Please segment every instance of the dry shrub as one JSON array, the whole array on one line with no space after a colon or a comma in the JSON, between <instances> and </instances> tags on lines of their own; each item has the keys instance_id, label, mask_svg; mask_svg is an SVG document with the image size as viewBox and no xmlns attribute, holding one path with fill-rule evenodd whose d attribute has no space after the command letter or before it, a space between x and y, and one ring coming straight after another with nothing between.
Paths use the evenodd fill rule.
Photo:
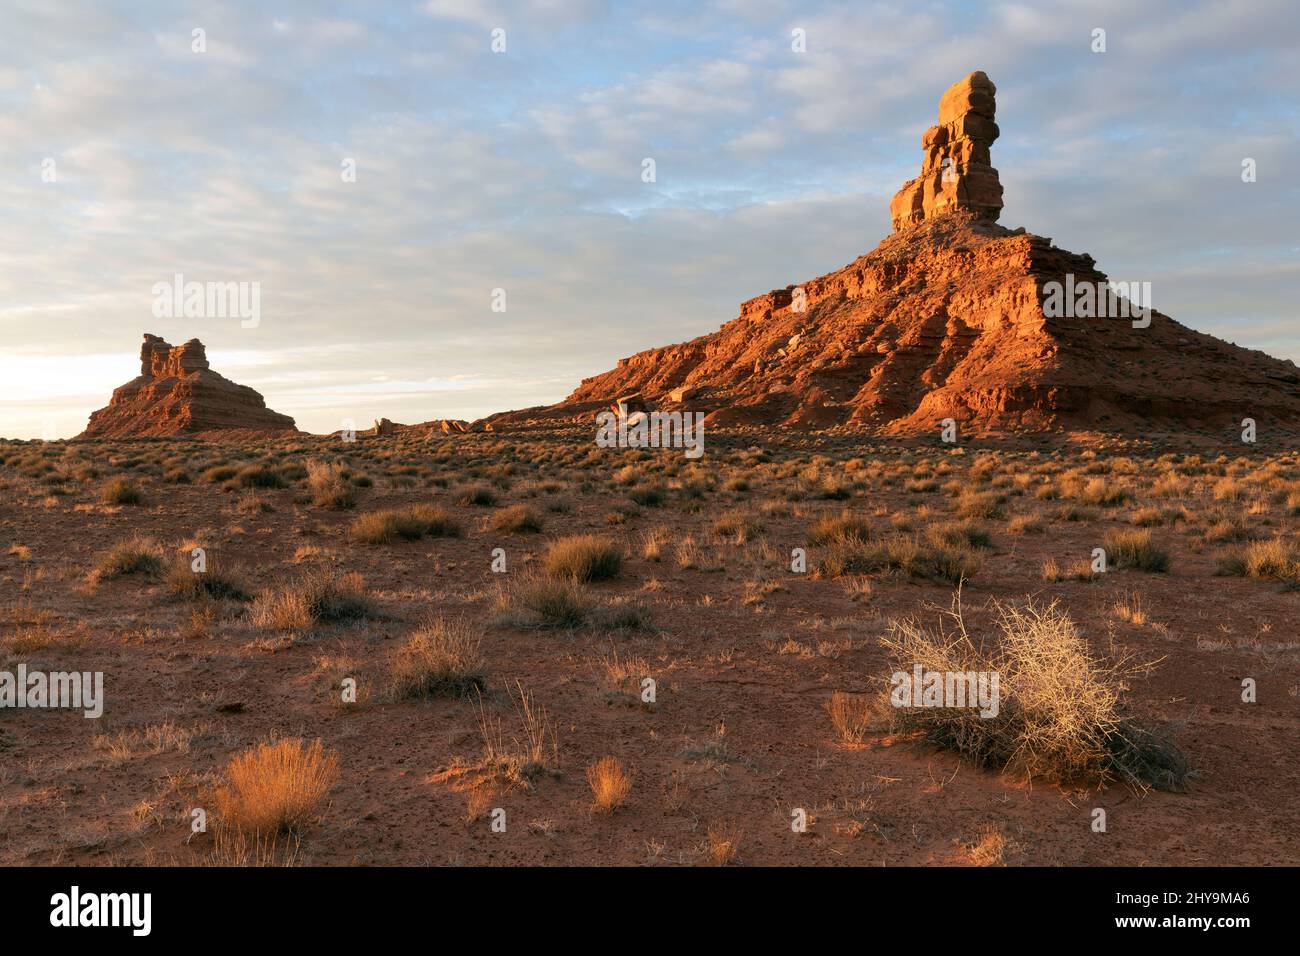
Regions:
<instances>
[{"instance_id":1,"label":"dry shrub","mask_svg":"<svg viewBox=\"0 0 1300 956\"><path fill-rule=\"evenodd\" d=\"M212 850L199 860L196 865L206 867L292 867L296 865L300 838L293 834L246 834L237 830L220 828L215 831Z\"/></svg>"},{"instance_id":2,"label":"dry shrub","mask_svg":"<svg viewBox=\"0 0 1300 956\"><path fill-rule=\"evenodd\" d=\"M1005 866L1007 853L1013 846L997 826L989 824L981 828L978 838L970 843L962 844L962 848L970 865L980 867Z\"/></svg>"},{"instance_id":3,"label":"dry shrub","mask_svg":"<svg viewBox=\"0 0 1300 956\"><path fill-rule=\"evenodd\" d=\"M810 532L810 542L816 545L825 545L842 544L851 542L866 543L872 539L873 531L870 523L867 519L856 516L844 511L838 516L823 516L813 526Z\"/></svg>"},{"instance_id":4,"label":"dry shrub","mask_svg":"<svg viewBox=\"0 0 1300 956\"><path fill-rule=\"evenodd\" d=\"M148 576L155 576L163 570L165 561L165 552L154 540L140 535L136 535L115 545L98 559L91 573L91 581L99 581L129 574L140 574Z\"/></svg>"},{"instance_id":5,"label":"dry shrub","mask_svg":"<svg viewBox=\"0 0 1300 956\"><path fill-rule=\"evenodd\" d=\"M827 548L818 565L819 576L837 577L849 574L867 574L880 571L897 570L914 577L922 577L955 585L975 575L981 567L980 557L965 544L949 545L939 542L922 543L913 537L895 534L869 542L846 538L837 540Z\"/></svg>"},{"instance_id":6,"label":"dry shrub","mask_svg":"<svg viewBox=\"0 0 1300 956\"><path fill-rule=\"evenodd\" d=\"M431 696L463 698L482 692L487 685L483 674L484 663L480 651L481 639L477 631L466 622L444 618L434 618L422 625L398 651L392 663L390 675L392 692L399 697Z\"/></svg>"},{"instance_id":7,"label":"dry shrub","mask_svg":"<svg viewBox=\"0 0 1300 956\"><path fill-rule=\"evenodd\" d=\"M324 750L319 739L308 746L299 738L261 744L232 759L226 771L226 784L216 790L217 809L224 824L244 834L299 833L320 816L325 806L328 793L339 777L337 755Z\"/></svg>"},{"instance_id":8,"label":"dry shrub","mask_svg":"<svg viewBox=\"0 0 1300 956\"><path fill-rule=\"evenodd\" d=\"M125 478L118 478L105 486L101 493L101 498L104 503L111 505L139 505L142 500L142 495L137 486Z\"/></svg>"},{"instance_id":9,"label":"dry shrub","mask_svg":"<svg viewBox=\"0 0 1300 956\"><path fill-rule=\"evenodd\" d=\"M1118 568L1131 568L1151 572L1164 572L1168 570L1169 562L1168 554L1153 543L1150 531L1143 529L1118 530L1107 533L1103 540L1103 545L1109 560Z\"/></svg>"},{"instance_id":10,"label":"dry shrub","mask_svg":"<svg viewBox=\"0 0 1300 956\"><path fill-rule=\"evenodd\" d=\"M397 539L414 540L424 537L459 537L462 531L457 521L445 510L433 504L418 504L402 508L372 512L358 516L352 524L351 531L353 538L362 543L373 544L389 543Z\"/></svg>"},{"instance_id":11,"label":"dry shrub","mask_svg":"<svg viewBox=\"0 0 1300 956\"><path fill-rule=\"evenodd\" d=\"M462 490L457 498L457 504L464 506L475 506L490 507L496 503L496 493L486 486L472 486Z\"/></svg>"},{"instance_id":12,"label":"dry shrub","mask_svg":"<svg viewBox=\"0 0 1300 956\"><path fill-rule=\"evenodd\" d=\"M516 687L508 692L515 711L518 734L507 735L501 719L487 712L481 697L477 698L479 727L484 746L484 763L498 776L520 786L529 786L537 778L557 772L559 761L558 743L554 728L544 708L537 704L517 680Z\"/></svg>"},{"instance_id":13,"label":"dry shrub","mask_svg":"<svg viewBox=\"0 0 1300 956\"><path fill-rule=\"evenodd\" d=\"M358 573L341 574L331 568L323 567L309 570L293 580L278 586L260 595L250 609L251 619L255 626L286 631L306 629L317 623L330 623L348 621L370 616L374 611L373 603L365 593L363 581Z\"/></svg>"},{"instance_id":14,"label":"dry shrub","mask_svg":"<svg viewBox=\"0 0 1300 956\"><path fill-rule=\"evenodd\" d=\"M307 464L307 483L312 495L312 502L317 507L333 510L346 510L354 507L356 499L355 488L347 481L341 464L318 461L312 461Z\"/></svg>"},{"instance_id":15,"label":"dry shrub","mask_svg":"<svg viewBox=\"0 0 1300 956\"><path fill-rule=\"evenodd\" d=\"M195 571L190 551L183 550L169 565L164 582L167 589L174 597L199 601L211 598L247 601L253 598L252 588L241 574L228 568L209 550L206 556L206 568L202 571Z\"/></svg>"},{"instance_id":16,"label":"dry shrub","mask_svg":"<svg viewBox=\"0 0 1300 956\"><path fill-rule=\"evenodd\" d=\"M1140 626L1147 622L1148 617L1140 595L1135 592L1124 594L1113 603L1112 612L1116 618L1124 622Z\"/></svg>"},{"instance_id":17,"label":"dry shrub","mask_svg":"<svg viewBox=\"0 0 1300 956\"><path fill-rule=\"evenodd\" d=\"M517 504L501 510L494 515L490 525L491 529L495 532L504 534L535 533L542 531L542 520L532 508L523 504Z\"/></svg>"},{"instance_id":18,"label":"dry shrub","mask_svg":"<svg viewBox=\"0 0 1300 956\"><path fill-rule=\"evenodd\" d=\"M594 809L598 812L610 812L622 805L631 790L632 778L630 774L626 773L618 760L610 755L597 760L587 768L587 779L595 800Z\"/></svg>"},{"instance_id":19,"label":"dry shrub","mask_svg":"<svg viewBox=\"0 0 1300 956\"><path fill-rule=\"evenodd\" d=\"M502 618L500 623L523 627L577 627L583 623L592 610L593 603L579 582L568 578L555 579L533 575L526 575L517 579L502 592L498 603Z\"/></svg>"},{"instance_id":20,"label":"dry shrub","mask_svg":"<svg viewBox=\"0 0 1300 956\"><path fill-rule=\"evenodd\" d=\"M1021 606L993 602L1000 638L977 645L968 632L958 592L935 632L911 620L894 623L882 643L894 654L895 670L910 673L917 663L925 672L948 673L982 672L999 674L998 715L983 718L977 708L889 706L895 727L917 733L938 746L964 754L981 766L1000 767L1029 778L1100 786L1116 780L1137 786L1182 789L1189 772L1185 758L1176 748L1141 727L1123 713L1120 697L1128 678L1147 669L1133 666L1128 658L1107 662L1093 656L1068 615L1054 601L1044 607L1029 601Z\"/></svg>"},{"instance_id":21,"label":"dry shrub","mask_svg":"<svg viewBox=\"0 0 1300 956\"><path fill-rule=\"evenodd\" d=\"M716 866L725 866L738 861L741 837L739 830L733 824L714 824L708 828L705 849L705 856L708 862Z\"/></svg>"},{"instance_id":22,"label":"dry shrub","mask_svg":"<svg viewBox=\"0 0 1300 956\"><path fill-rule=\"evenodd\" d=\"M1151 486L1151 495L1155 497L1168 498L1175 498L1184 496L1190 488L1190 481L1174 472L1170 471L1160 476Z\"/></svg>"},{"instance_id":23,"label":"dry shrub","mask_svg":"<svg viewBox=\"0 0 1300 956\"><path fill-rule=\"evenodd\" d=\"M1042 518L1036 515L1017 515L1011 519L1007 527L1008 532L1015 535L1032 534L1039 534L1044 532L1045 524Z\"/></svg>"},{"instance_id":24,"label":"dry shrub","mask_svg":"<svg viewBox=\"0 0 1300 956\"><path fill-rule=\"evenodd\" d=\"M993 519L1002 517L1002 512L1000 496L992 492L983 492L965 491L958 498L955 504L955 511L958 517L974 519Z\"/></svg>"},{"instance_id":25,"label":"dry shrub","mask_svg":"<svg viewBox=\"0 0 1300 956\"><path fill-rule=\"evenodd\" d=\"M1131 493L1124 487L1102 478L1095 478L1088 482L1079 495L1080 500L1086 504L1113 507L1120 505L1131 498Z\"/></svg>"},{"instance_id":26,"label":"dry shrub","mask_svg":"<svg viewBox=\"0 0 1300 956\"><path fill-rule=\"evenodd\" d=\"M720 516L715 522L712 529L714 534L721 537L729 537L734 538L737 544L743 544L753 535L761 531L761 525L739 511L729 511Z\"/></svg>"},{"instance_id":27,"label":"dry shrub","mask_svg":"<svg viewBox=\"0 0 1300 956\"><path fill-rule=\"evenodd\" d=\"M565 579L581 582L589 582L613 578L619 574L623 557L622 550L611 540L592 535L582 535L561 539L552 543L543 559L543 567L547 575L555 579Z\"/></svg>"},{"instance_id":28,"label":"dry shrub","mask_svg":"<svg viewBox=\"0 0 1300 956\"><path fill-rule=\"evenodd\" d=\"M1268 541L1253 542L1246 547L1243 556L1246 572L1250 576L1258 578L1287 578L1295 576L1297 568L1296 556L1279 537Z\"/></svg>"},{"instance_id":29,"label":"dry shrub","mask_svg":"<svg viewBox=\"0 0 1300 956\"><path fill-rule=\"evenodd\" d=\"M874 701L867 697L836 691L825 705L833 726L842 742L855 744L863 742L868 734L876 716L876 706Z\"/></svg>"}]
</instances>

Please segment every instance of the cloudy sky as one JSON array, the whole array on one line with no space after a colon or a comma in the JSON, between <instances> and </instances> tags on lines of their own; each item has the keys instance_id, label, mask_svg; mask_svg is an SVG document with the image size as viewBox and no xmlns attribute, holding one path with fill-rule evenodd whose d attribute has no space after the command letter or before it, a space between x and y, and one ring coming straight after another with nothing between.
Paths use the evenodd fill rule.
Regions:
<instances>
[{"instance_id":1,"label":"cloudy sky","mask_svg":"<svg viewBox=\"0 0 1300 956\"><path fill-rule=\"evenodd\" d=\"M888 198L920 168L919 140L948 84L979 68L997 83L1001 137L992 150L1006 192L1002 224L1027 227L1076 252L1091 252L1111 278L1152 281L1154 305L1189 326L1300 361L1300 180L1298 176L1300 27L1293 0L944 3L651 2L440 0L400 3L5 0L0 26L0 437L71 437L116 386L135 376L142 333L205 341L212 365L312 431L336 430L343 420L464 418L556 400L624 355L710 331L736 315L743 299L840 268L889 233ZM258 282L261 319L155 317L154 286L180 273L188 282ZM1242 182L1244 158L1255 159L1257 182ZM1095 28L1105 29L1106 52L1092 52ZM505 312L492 310L494 289L505 289ZM655 182L643 182L644 159L655 160ZM805 31L806 51L792 49L793 30ZM493 30L504 30L505 52L493 51Z\"/></svg>"}]
</instances>

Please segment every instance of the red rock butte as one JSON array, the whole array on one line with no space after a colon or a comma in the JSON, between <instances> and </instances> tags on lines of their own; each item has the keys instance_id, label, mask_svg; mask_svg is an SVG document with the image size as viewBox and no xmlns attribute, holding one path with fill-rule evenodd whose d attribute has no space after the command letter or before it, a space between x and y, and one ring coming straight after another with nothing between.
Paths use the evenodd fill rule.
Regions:
<instances>
[{"instance_id":1,"label":"red rock butte","mask_svg":"<svg viewBox=\"0 0 1300 956\"><path fill-rule=\"evenodd\" d=\"M296 431L294 419L267 409L262 396L251 388L232 382L210 369L203 344L195 338L175 348L157 336L145 333L140 355L141 375L114 390L109 405L93 413L81 438L155 436L188 434L279 433Z\"/></svg>"},{"instance_id":2,"label":"red rock butte","mask_svg":"<svg viewBox=\"0 0 1300 956\"><path fill-rule=\"evenodd\" d=\"M704 411L713 425L859 426L883 434L935 434L946 417L960 422L963 434L1092 431L1144 436L1161 431L1226 434L1251 417L1262 433L1294 433L1300 425L1300 367L1189 329L1153 308L1136 324L1090 256L1059 249L1049 239L998 225L1003 190L988 153L996 136L995 87L983 72L973 72L940 97L939 123L924 133L922 175L902 186L890 206L895 231L869 253L826 275L744 301L739 316L708 335L622 358L614 369L586 380L562 403L490 416L495 428L591 415L621 399L649 409ZM1107 300L1106 317L1088 317L1073 309L1044 308L1058 290L1091 287Z\"/></svg>"}]
</instances>

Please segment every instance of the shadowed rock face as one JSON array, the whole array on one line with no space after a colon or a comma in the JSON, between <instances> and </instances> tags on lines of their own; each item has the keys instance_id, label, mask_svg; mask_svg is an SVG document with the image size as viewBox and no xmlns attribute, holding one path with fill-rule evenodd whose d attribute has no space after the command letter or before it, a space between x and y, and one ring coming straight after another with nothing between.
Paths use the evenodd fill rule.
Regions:
<instances>
[{"instance_id":1,"label":"shadowed rock face","mask_svg":"<svg viewBox=\"0 0 1300 956\"><path fill-rule=\"evenodd\" d=\"M276 432L296 431L293 418L268 410L261 395L253 389L232 382L210 369L203 344L195 338L175 348L159 337L146 333L141 350L141 375L115 390L108 406L93 413L81 437L122 437L171 435L226 430L246 430Z\"/></svg>"},{"instance_id":2,"label":"shadowed rock face","mask_svg":"<svg viewBox=\"0 0 1300 956\"><path fill-rule=\"evenodd\" d=\"M1143 436L1159 430L1236 430L1247 416L1273 434L1300 430L1300 368L1189 329L1153 310L1145 327L1135 327L1131 316L1068 318L1046 305L1055 283L1072 287L1107 282L1091 257L1056 248L1049 239L1002 227L994 221L1001 210L1001 187L988 160L988 147L995 137L993 84L979 71L949 89L940 100L940 124L927 132L924 174L901 189L893 203L896 231L871 252L835 272L745 301L737 317L709 335L621 359L613 370L586 380L560 405L493 415L496 426L594 415L621 396L636 395L646 408L704 411L712 424L794 425L810 429L855 424L886 434L936 434L942 419L952 417L965 433L1028 432L1093 429Z\"/></svg>"}]
</instances>

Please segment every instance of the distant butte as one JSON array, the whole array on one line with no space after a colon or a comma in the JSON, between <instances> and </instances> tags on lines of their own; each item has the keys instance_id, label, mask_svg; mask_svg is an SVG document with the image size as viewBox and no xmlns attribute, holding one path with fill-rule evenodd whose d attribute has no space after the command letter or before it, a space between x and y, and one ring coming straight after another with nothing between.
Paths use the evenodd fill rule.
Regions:
<instances>
[{"instance_id":1,"label":"distant butte","mask_svg":"<svg viewBox=\"0 0 1300 956\"><path fill-rule=\"evenodd\" d=\"M108 406L93 413L81 438L155 436L232 432L291 433L296 431L294 419L267 409L262 396L252 388L236 384L210 369L203 344L195 338L175 348L159 337L146 332L140 354L141 375L114 390Z\"/></svg>"}]
</instances>

